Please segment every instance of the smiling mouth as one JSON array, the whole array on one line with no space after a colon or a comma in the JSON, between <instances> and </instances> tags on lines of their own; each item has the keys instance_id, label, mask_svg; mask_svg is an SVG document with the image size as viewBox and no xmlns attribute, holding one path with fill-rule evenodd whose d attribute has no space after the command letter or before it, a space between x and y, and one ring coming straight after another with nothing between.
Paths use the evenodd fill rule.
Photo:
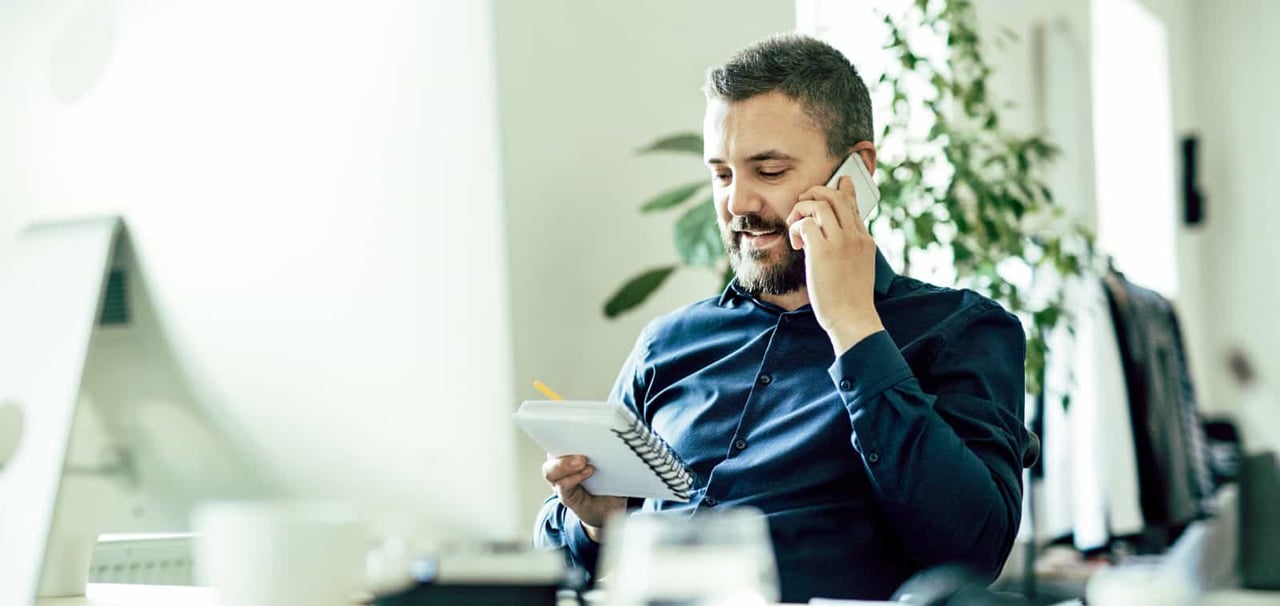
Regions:
<instances>
[{"instance_id":1,"label":"smiling mouth","mask_svg":"<svg viewBox=\"0 0 1280 606\"><path fill-rule=\"evenodd\" d=\"M740 241L754 248L761 248L773 244L775 241L780 239L781 232L774 230L767 231L739 231Z\"/></svg>"}]
</instances>

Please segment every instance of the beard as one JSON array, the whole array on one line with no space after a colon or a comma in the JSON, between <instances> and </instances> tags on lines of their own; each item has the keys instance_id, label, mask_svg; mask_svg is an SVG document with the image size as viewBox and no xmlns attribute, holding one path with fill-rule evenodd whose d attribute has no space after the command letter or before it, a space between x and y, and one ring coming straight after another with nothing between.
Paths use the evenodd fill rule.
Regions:
<instances>
[{"instance_id":1,"label":"beard","mask_svg":"<svg viewBox=\"0 0 1280 606\"><path fill-rule=\"evenodd\" d=\"M778 249L760 250L753 248L744 248L742 231L775 231L785 239L789 238L788 226L783 221L766 219L758 214L734 216L727 224L720 227L721 235L730 264L739 286L754 296L768 295L777 296L796 291L806 286L805 256L803 249L797 250L791 248L789 242L784 242Z\"/></svg>"}]
</instances>

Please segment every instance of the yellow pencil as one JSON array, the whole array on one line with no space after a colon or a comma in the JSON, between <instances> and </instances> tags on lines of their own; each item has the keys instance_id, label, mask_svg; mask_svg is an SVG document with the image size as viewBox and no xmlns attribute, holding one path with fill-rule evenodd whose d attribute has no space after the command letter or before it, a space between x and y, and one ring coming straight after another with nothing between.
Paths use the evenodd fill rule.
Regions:
<instances>
[{"instance_id":1,"label":"yellow pencil","mask_svg":"<svg viewBox=\"0 0 1280 606\"><path fill-rule=\"evenodd\" d=\"M534 380L533 383L534 388L536 389L548 398L552 400L559 401L565 399L539 380Z\"/></svg>"}]
</instances>

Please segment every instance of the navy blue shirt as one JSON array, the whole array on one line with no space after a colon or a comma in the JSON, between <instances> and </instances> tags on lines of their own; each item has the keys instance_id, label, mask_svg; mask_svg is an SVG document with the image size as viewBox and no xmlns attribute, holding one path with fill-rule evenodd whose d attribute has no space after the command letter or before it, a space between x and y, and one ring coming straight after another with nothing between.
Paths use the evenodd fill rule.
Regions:
<instances>
[{"instance_id":1,"label":"navy blue shirt","mask_svg":"<svg viewBox=\"0 0 1280 606\"><path fill-rule=\"evenodd\" d=\"M996 303L973 292L941 288L895 274L878 253L875 286L876 307L886 330L868 337L838 357L809 305L790 312L746 294L735 283L720 294L654 320L643 330L609 398L626 403L675 449L700 482L690 503L646 500L643 509L693 514L715 507L750 506L762 510L770 523L784 602L805 602L812 596L885 599L914 572L943 562L963 562L993 579L1003 565L1018 529L1021 512L1021 460L1029 439L1023 425L1025 338L1020 322ZM599 547L587 537L577 517L553 495L542 508L534 543L543 548L565 548L573 562L594 573Z\"/></svg>"}]
</instances>

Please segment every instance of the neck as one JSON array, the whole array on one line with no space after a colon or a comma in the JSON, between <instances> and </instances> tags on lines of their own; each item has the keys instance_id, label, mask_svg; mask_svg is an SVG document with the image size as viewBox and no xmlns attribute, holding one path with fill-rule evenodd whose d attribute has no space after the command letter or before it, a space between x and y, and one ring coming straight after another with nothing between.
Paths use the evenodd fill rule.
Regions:
<instances>
[{"instance_id":1,"label":"neck","mask_svg":"<svg viewBox=\"0 0 1280 606\"><path fill-rule=\"evenodd\" d=\"M779 295L761 295L759 299L780 307L787 311L792 311L810 303L810 299L806 287L800 287L802 288Z\"/></svg>"}]
</instances>

